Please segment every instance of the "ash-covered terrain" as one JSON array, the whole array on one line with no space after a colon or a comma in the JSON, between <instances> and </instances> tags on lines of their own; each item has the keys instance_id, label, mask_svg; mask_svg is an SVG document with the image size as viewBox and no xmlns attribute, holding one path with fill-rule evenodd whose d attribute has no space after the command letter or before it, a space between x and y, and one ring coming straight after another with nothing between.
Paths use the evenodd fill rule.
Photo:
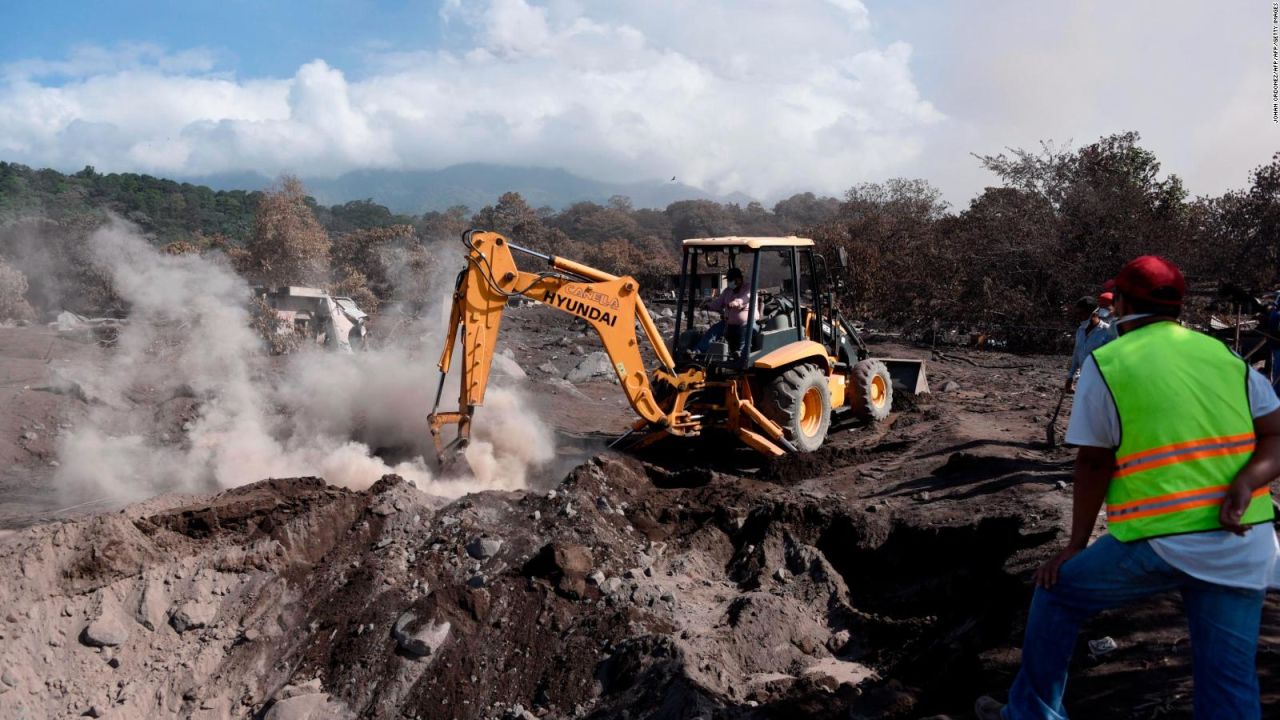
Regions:
<instances>
[{"instance_id":1,"label":"ash-covered terrain","mask_svg":"<svg viewBox=\"0 0 1280 720\"><path fill-rule=\"evenodd\" d=\"M0 714L6 717L385 718L612 718L965 717L976 695L1003 691L1015 670L1033 569L1063 542L1070 503L1070 450L1044 446L1044 430L1062 374L1060 358L949 350L929 363L934 394L901 406L878 427L841 426L821 452L768 463L722 438L660 445L636 457L603 449L628 423L626 403L614 383L579 371L594 348L570 320L534 306L510 311L502 345L533 416L552 429L554 449L507 489L474 491L451 499L390 472L365 490L327 484L323 478L249 479L240 487L164 493L137 504L67 504L56 488L59 440L92 415L92 399L41 390L59 359L113 351L69 340L46 328L1 328L5 370L5 536L1 541ZM1067 697L1072 713L1091 718L1190 718L1190 650L1176 595L1124 615L1106 615L1086 627ZM1259 661L1266 712L1278 712L1280 607L1268 600ZM155 409L153 416L179 446L188 419ZM1095 658L1084 642L1111 636L1118 649ZM927 349L880 345L877 354L928 353ZM144 394L134 404L156 407Z\"/></svg>"}]
</instances>

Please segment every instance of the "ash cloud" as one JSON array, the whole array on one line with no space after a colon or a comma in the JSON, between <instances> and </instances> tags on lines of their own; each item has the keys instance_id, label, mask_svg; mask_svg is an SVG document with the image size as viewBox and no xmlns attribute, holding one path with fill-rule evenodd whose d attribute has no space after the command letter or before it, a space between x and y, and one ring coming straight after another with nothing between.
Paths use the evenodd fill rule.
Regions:
<instances>
[{"instance_id":1,"label":"ash cloud","mask_svg":"<svg viewBox=\"0 0 1280 720\"><path fill-rule=\"evenodd\" d=\"M68 501L107 497L127 502L170 491L213 491L272 477L319 475L334 484L363 489L388 472L400 474L431 494L452 497L483 489L525 487L530 469L553 459L554 436L526 406L524 394L512 384L491 388L486 405L477 411L473 445L467 453L475 474L464 479L441 477L421 459L431 448L425 419L435 392L435 362L444 337L438 310L401 332L395 345L348 355L310 349L277 358L264 354L261 339L249 328L249 285L218 257L161 254L124 221L116 219L88 237L94 260L130 311L114 347L95 360L66 370L64 381L77 383L94 402L88 418L67 434L60 445L56 482Z\"/></svg>"}]
</instances>

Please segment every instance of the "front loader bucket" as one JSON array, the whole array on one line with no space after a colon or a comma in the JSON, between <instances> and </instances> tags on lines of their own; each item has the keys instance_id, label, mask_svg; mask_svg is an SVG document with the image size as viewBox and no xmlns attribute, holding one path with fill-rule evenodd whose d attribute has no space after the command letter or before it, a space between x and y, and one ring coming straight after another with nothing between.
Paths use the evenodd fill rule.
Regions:
<instances>
[{"instance_id":1,"label":"front loader bucket","mask_svg":"<svg viewBox=\"0 0 1280 720\"><path fill-rule=\"evenodd\" d=\"M926 370L924 360L914 359L888 358L876 358L886 365L895 391L902 392L912 395L926 394L930 392L928 385Z\"/></svg>"}]
</instances>

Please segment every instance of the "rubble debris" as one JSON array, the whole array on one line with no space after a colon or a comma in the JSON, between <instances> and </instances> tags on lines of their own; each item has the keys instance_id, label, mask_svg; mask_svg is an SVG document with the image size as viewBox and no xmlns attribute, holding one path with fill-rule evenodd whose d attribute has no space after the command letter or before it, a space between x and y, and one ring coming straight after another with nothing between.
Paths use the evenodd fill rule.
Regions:
<instances>
[{"instance_id":1,"label":"rubble debris","mask_svg":"<svg viewBox=\"0 0 1280 720\"><path fill-rule=\"evenodd\" d=\"M574 368L563 376L566 381L577 384L598 378L609 377L615 377L615 372L609 356L604 351L595 351L586 355Z\"/></svg>"},{"instance_id":2,"label":"rubble debris","mask_svg":"<svg viewBox=\"0 0 1280 720\"><path fill-rule=\"evenodd\" d=\"M1091 654L1095 657L1100 657L1116 650L1119 646L1111 636L1105 636L1100 638L1089 640L1087 644Z\"/></svg>"},{"instance_id":3,"label":"rubble debris","mask_svg":"<svg viewBox=\"0 0 1280 720\"><path fill-rule=\"evenodd\" d=\"M467 544L466 549L467 553L473 558L479 560L484 560L492 557L498 553L503 544L501 538L489 537L477 537Z\"/></svg>"},{"instance_id":4,"label":"rubble debris","mask_svg":"<svg viewBox=\"0 0 1280 720\"><path fill-rule=\"evenodd\" d=\"M514 358L504 354L495 354L493 358L493 367L496 371L516 380L522 380L527 378L527 373Z\"/></svg>"},{"instance_id":5,"label":"rubble debris","mask_svg":"<svg viewBox=\"0 0 1280 720\"><path fill-rule=\"evenodd\" d=\"M419 623L417 615L407 610L398 617L393 627L393 635L400 649L414 657L423 658L437 652L448 638L452 626L447 621L439 623L428 621Z\"/></svg>"},{"instance_id":6,"label":"rubble debris","mask_svg":"<svg viewBox=\"0 0 1280 720\"><path fill-rule=\"evenodd\" d=\"M80 639L83 644L95 647L106 647L122 645L126 642L129 636L129 627L115 611L109 611L102 614L86 626L82 632Z\"/></svg>"},{"instance_id":7,"label":"rubble debris","mask_svg":"<svg viewBox=\"0 0 1280 720\"><path fill-rule=\"evenodd\" d=\"M535 481L534 489L478 493L450 503L389 482L362 493L291 478L251 484L212 496L170 496L92 517L45 524L7 534L0 546L3 663L0 667L0 717L73 717L95 708L105 717L413 718L662 717L664 708L679 708L689 717L965 717L975 692L999 691L1015 669L1030 574L1055 546L1071 501L1066 492L1041 492L1068 478L1068 452L1015 446L1043 430L1025 425L1036 405L983 421L968 393L955 393L900 412L882 434L841 433L828 447L776 472L741 467L710 438L686 454L598 457ZM1133 621L1144 642L1125 647L1125 668L1156 667L1159 688L1190 681L1182 615L1162 607ZM569 396L572 383L536 372L584 445L595 442L617 407ZM1073 712L1097 720L1128 718L1133 710L1115 702L1113 661L1073 681ZM128 635L121 644L84 647L81 632L108 613L123 621ZM1010 382L1019 398L1058 387L1057 359ZM966 388L983 387L977 368L960 362L947 373ZM48 441L53 433L24 422L11 425L10 442L29 429ZM1168 701L1168 714L1191 715L1186 694ZM176 429L191 416L178 416L165 429L184 443ZM1278 707L1273 693L1264 697L1264 714ZM1276 664L1259 656L1264 680ZM1120 630L1104 618L1100 633Z\"/></svg>"},{"instance_id":8,"label":"rubble debris","mask_svg":"<svg viewBox=\"0 0 1280 720\"><path fill-rule=\"evenodd\" d=\"M573 600L585 596L587 575L592 569L593 563L591 549L582 545L562 543L548 543L530 560L526 564L523 571L525 575L549 580L558 592Z\"/></svg>"},{"instance_id":9,"label":"rubble debris","mask_svg":"<svg viewBox=\"0 0 1280 720\"><path fill-rule=\"evenodd\" d=\"M170 615L170 623L177 632L183 633L189 630L204 628L213 624L217 615L218 607L210 602L187 602L173 609Z\"/></svg>"}]
</instances>

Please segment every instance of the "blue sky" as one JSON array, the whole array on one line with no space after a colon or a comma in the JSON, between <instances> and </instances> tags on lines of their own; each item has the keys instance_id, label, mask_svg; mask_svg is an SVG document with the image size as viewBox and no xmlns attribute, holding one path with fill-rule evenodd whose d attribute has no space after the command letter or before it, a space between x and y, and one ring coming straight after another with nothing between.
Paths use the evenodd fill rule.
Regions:
<instances>
[{"instance_id":1,"label":"blue sky","mask_svg":"<svg viewBox=\"0 0 1280 720\"><path fill-rule=\"evenodd\" d=\"M628 180L672 177L719 192L742 191L766 201L800 189L837 194L856 183L899 176L928 178L961 205L993 180L972 156L1047 141L1080 145L1107 134L1137 129L1150 149L1197 194L1246 186L1249 172L1280 148L1277 125L1271 122L1270 13L1265 3L1212 3L1177 0L1024 2L1020 0L645 0L406 0L37 2L6 0L0 32L0 159L70 170L85 166L186 177L241 171L328 176L362 168L436 168L465 161L561 167L590 178Z\"/></svg>"},{"instance_id":2,"label":"blue sky","mask_svg":"<svg viewBox=\"0 0 1280 720\"><path fill-rule=\"evenodd\" d=\"M213 50L221 66L247 76L289 76L305 63L318 57L357 74L362 71L366 54L373 50L418 49L443 45L439 4L430 0L381 1L361 0L324 0L281 2L242 0L187 0L164 2L134 0L37 2L32 0L7 0L0 56L0 63L38 57L46 59L65 55L77 46L92 45L107 47L133 43L155 44L170 50L201 47Z\"/></svg>"}]
</instances>

